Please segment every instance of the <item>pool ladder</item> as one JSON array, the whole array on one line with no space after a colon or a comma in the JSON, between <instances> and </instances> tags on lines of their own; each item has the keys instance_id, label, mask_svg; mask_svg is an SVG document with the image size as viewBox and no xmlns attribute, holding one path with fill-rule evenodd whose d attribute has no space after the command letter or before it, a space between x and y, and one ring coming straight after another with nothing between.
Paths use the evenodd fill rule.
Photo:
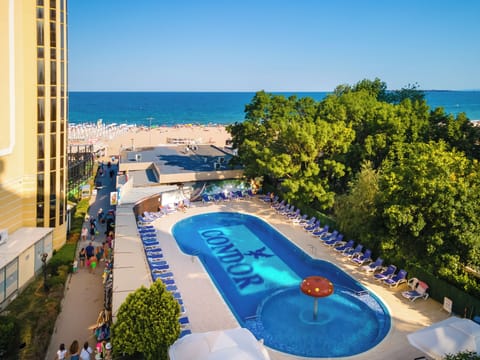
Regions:
<instances>
[{"instance_id":1,"label":"pool ladder","mask_svg":"<svg viewBox=\"0 0 480 360\"><path fill-rule=\"evenodd\" d=\"M311 254L316 257L316 250L317 250L315 246L313 244L309 244L307 245L310 250Z\"/></svg>"}]
</instances>

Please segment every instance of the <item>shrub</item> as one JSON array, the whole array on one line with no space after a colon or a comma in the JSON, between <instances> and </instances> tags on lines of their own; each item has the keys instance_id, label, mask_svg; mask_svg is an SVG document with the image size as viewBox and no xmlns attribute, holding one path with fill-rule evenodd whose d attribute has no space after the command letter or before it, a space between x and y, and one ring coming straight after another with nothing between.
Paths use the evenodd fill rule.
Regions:
<instances>
[{"instance_id":1,"label":"shrub","mask_svg":"<svg viewBox=\"0 0 480 360\"><path fill-rule=\"evenodd\" d=\"M5 354L13 353L16 348L18 348L19 327L14 316L0 316L0 359L2 359Z\"/></svg>"},{"instance_id":2,"label":"shrub","mask_svg":"<svg viewBox=\"0 0 480 360\"><path fill-rule=\"evenodd\" d=\"M112 327L112 343L115 356L124 355L130 356L143 354L144 358L148 360L166 360L168 348L178 337L180 333L180 326L178 320L180 311L180 307L178 303L170 292L166 291L165 286L161 281L156 281L148 289L143 286L127 296L126 300L122 304L119 309L116 321Z\"/></svg>"}]
</instances>

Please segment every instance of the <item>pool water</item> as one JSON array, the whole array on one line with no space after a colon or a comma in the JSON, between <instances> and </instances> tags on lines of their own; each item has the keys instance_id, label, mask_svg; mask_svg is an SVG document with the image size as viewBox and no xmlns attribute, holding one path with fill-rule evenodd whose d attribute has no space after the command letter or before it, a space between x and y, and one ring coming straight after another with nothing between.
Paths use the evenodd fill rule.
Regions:
<instances>
[{"instance_id":1,"label":"pool water","mask_svg":"<svg viewBox=\"0 0 480 360\"><path fill-rule=\"evenodd\" d=\"M182 252L199 257L241 326L248 328L258 339L262 338L267 346L286 353L308 357L341 357L354 355L366 351L380 342L390 330L390 317L388 311L379 299L341 269L329 262L313 259L272 227L259 218L245 214L226 212L199 214L176 223L172 232ZM300 283L304 277L318 275L328 278L334 285L334 294L318 300L318 317L313 317L313 299L300 291Z\"/></svg>"}]
</instances>

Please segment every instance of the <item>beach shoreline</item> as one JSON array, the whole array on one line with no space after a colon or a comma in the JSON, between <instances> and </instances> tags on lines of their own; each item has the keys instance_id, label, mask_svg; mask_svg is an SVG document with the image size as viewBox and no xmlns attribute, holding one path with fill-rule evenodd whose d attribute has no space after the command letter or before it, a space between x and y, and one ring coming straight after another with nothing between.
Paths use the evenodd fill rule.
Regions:
<instances>
[{"instance_id":1,"label":"beach shoreline","mask_svg":"<svg viewBox=\"0 0 480 360\"><path fill-rule=\"evenodd\" d=\"M97 148L105 148L107 157L118 155L122 149L158 146L172 146L188 144L202 145L207 144L219 147L224 147L231 136L224 125L203 125L179 124L172 126L147 127L123 124L117 125L93 124L83 124L79 125L70 125L69 130L68 145L93 145Z\"/></svg>"}]
</instances>

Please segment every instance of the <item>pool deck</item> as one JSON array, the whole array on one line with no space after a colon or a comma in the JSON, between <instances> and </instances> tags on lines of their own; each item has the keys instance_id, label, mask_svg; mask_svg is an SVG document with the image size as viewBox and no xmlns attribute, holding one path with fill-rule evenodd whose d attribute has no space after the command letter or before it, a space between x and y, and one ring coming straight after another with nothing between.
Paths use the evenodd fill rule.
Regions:
<instances>
[{"instance_id":1,"label":"pool deck","mask_svg":"<svg viewBox=\"0 0 480 360\"><path fill-rule=\"evenodd\" d=\"M195 257L182 253L170 231L176 222L187 217L199 214L222 211L241 212L260 217L271 225L313 257L332 262L348 273L379 297L388 308L392 317L392 326L390 331L382 342L370 350L358 355L336 359L374 360L379 359L412 359L425 355L409 344L406 335L418 329L449 317L440 304L432 299L425 301L421 299L412 303L402 297L400 292L406 290L406 285L391 289L373 281L372 277L359 271L358 267L338 255L300 227L278 214L266 203L258 199L252 199L206 204L196 203L185 212L178 212L162 217L154 222L164 255L169 264L179 291L182 296L187 315L190 321L190 328L194 333L238 327L238 323L204 268L200 260ZM272 360L290 360L307 358L289 355L268 349ZM147 285L148 268L146 262L141 266L147 273L143 274L136 272L140 284ZM116 254L115 267L121 267L122 258ZM122 216L117 220L118 230L122 229ZM131 251L142 251L141 246L135 246ZM119 302L114 301L114 314ZM123 260L132 264L131 254L128 259ZM116 248L122 240L117 238ZM133 224L128 219L129 227ZM114 272L115 280L119 281ZM124 212L124 217L130 217ZM134 237L132 229L130 236ZM119 298L125 298L125 294Z\"/></svg>"}]
</instances>

